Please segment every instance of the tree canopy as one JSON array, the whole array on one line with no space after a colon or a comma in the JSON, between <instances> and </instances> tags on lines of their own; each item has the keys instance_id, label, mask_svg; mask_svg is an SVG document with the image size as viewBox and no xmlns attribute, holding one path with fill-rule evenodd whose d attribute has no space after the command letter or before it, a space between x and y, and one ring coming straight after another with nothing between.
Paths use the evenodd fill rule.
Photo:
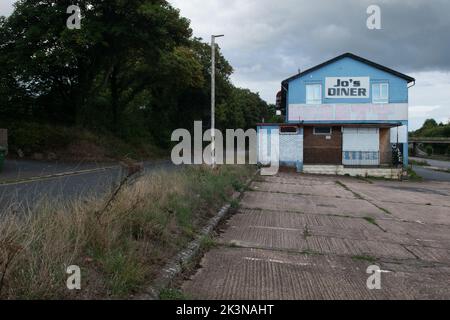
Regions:
<instances>
[{"instance_id":1,"label":"tree canopy","mask_svg":"<svg viewBox=\"0 0 450 320\"><path fill-rule=\"evenodd\" d=\"M69 30L65 24L69 16L66 11L73 1L22 0L17 2L14 12L9 18L0 17L0 116L2 123L28 120L53 124L77 126L98 130L107 130L120 137L129 138L137 137L151 139L162 146L168 146L170 134L175 128L191 128L195 119L209 123L210 107L210 45L197 38L193 38L189 21L165 0L140 0L76 1L82 12L81 29ZM273 116L274 110L255 93L235 87L230 80L233 69L218 48L217 55L217 85L218 124L223 128L245 128L254 127L255 123Z\"/></svg>"},{"instance_id":2,"label":"tree canopy","mask_svg":"<svg viewBox=\"0 0 450 320\"><path fill-rule=\"evenodd\" d=\"M446 138L450 137L450 124L446 124L446 125L442 123L438 124L434 119L427 119L422 127L416 131L412 133L412 136L421 137L432 137L439 138L437 137Z\"/></svg>"}]
</instances>

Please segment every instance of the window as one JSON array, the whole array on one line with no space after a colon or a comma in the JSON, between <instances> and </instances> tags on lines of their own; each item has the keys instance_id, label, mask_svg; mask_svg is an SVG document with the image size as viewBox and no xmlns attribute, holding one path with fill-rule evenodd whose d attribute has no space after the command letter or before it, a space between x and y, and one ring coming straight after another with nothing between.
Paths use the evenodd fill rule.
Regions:
<instances>
[{"instance_id":1,"label":"window","mask_svg":"<svg viewBox=\"0 0 450 320\"><path fill-rule=\"evenodd\" d=\"M294 126L282 126L284 127L280 127L280 134L298 134L298 127Z\"/></svg>"},{"instance_id":2,"label":"window","mask_svg":"<svg viewBox=\"0 0 450 320\"><path fill-rule=\"evenodd\" d=\"M309 84L311 85L306 85L306 104L314 104L319 105L317 104L322 104L322 85L320 84Z\"/></svg>"},{"instance_id":3,"label":"window","mask_svg":"<svg viewBox=\"0 0 450 320\"><path fill-rule=\"evenodd\" d=\"M314 135L331 135L332 133L332 128L330 127L315 127L314 130Z\"/></svg>"},{"instance_id":4,"label":"window","mask_svg":"<svg viewBox=\"0 0 450 320\"><path fill-rule=\"evenodd\" d=\"M376 83L372 85L372 99L373 103L389 103L389 84L387 83Z\"/></svg>"}]
</instances>

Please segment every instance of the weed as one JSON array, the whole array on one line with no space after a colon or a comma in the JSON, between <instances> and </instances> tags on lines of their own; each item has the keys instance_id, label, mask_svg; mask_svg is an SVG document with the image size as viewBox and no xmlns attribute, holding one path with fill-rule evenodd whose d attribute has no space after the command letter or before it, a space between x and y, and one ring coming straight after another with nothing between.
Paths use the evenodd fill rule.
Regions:
<instances>
[{"instance_id":1,"label":"weed","mask_svg":"<svg viewBox=\"0 0 450 320\"><path fill-rule=\"evenodd\" d=\"M303 233L303 237L306 241L311 235L312 237L312 234L309 229L308 226L309 225L305 225Z\"/></svg>"},{"instance_id":2,"label":"weed","mask_svg":"<svg viewBox=\"0 0 450 320\"><path fill-rule=\"evenodd\" d=\"M173 300L178 301L189 300L189 299L181 290L168 288L161 290L161 291L159 296L161 300Z\"/></svg>"},{"instance_id":3,"label":"weed","mask_svg":"<svg viewBox=\"0 0 450 320\"><path fill-rule=\"evenodd\" d=\"M374 226L379 226L375 219L371 217L364 217L363 219L370 223L371 224L376 225Z\"/></svg>"},{"instance_id":4,"label":"weed","mask_svg":"<svg viewBox=\"0 0 450 320\"><path fill-rule=\"evenodd\" d=\"M202 238L201 243L201 247L207 250L217 247L218 245L217 241L210 236L206 236Z\"/></svg>"},{"instance_id":5,"label":"weed","mask_svg":"<svg viewBox=\"0 0 450 320\"><path fill-rule=\"evenodd\" d=\"M423 181L423 178L415 172L412 168L408 168L407 172L408 174L408 180L413 181Z\"/></svg>"},{"instance_id":6,"label":"weed","mask_svg":"<svg viewBox=\"0 0 450 320\"><path fill-rule=\"evenodd\" d=\"M410 163L411 165L420 166L430 166L428 162L423 160L418 161L416 160L411 160Z\"/></svg>"},{"instance_id":7,"label":"weed","mask_svg":"<svg viewBox=\"0 0 450 320\"><path fill-rule=\"evenodd\" d=\"M238 199L233 199L230 203L232 209L237 209L239 207L240 203Z\"/></svg>"},{"instance_id":8,"label":"weed","mask_svg":"<svg viewBox=\"0 0 450 320\"><path fill-rule=\"evenodd\" d=\"M323 255L322 253L309 249L305 249L307 250L303 250L301 253L301 254L308 255L314 255L312 256L317 255L315 256L319 255Z\"/></svg>"},{"instance_id":9,"label":"weed","mask_svg":"<svg viewBox=\"0 0 450 320\"><path fill-rule=\"evenodd\" d=\"M377 259L371 256L365 255L357 255L352 257L353 260L362 261L373 263L374 263L378 260Z\"/></svg>"}]
</instances>

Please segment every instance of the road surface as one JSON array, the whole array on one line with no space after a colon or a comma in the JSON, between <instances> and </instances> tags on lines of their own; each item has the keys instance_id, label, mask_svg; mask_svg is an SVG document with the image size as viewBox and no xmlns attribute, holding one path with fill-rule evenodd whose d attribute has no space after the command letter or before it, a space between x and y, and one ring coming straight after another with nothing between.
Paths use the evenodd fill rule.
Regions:
<instances>
[{"instance_id":1,"label":"road surface","mask_svg":"<svg viewBox=\"0 0 450 320\"><path fill-rule=\"evenodd\" d=\"M284 173L274 177L262 177L251 185L251 189L245 193L238 210L223 227L216 240L217 245L204 255L198 270L180 286L184 295L192 299L245 300L254 299L277 300L406 299L450 299L450 183L432 182L414 182L375 181L368 183L359 179L300 175ZM379 288L374 280L374 274L380 277Z\"/></svg>"},{"instance_id":2,"label":"road surface","mask_svg":"<svg viewBox=\"0 0 450 320\"><path fill-rule=\"evenodd\" d=\"M421 158L411 158L411 160L419 161L423 161L427 162L430 166L445 169L450 169L450 161L435 160L431 159Z\"/></svg>"},{"instance_id":3,"label":"road surface","mask_svg":"<svg viewBox=\"0 0 450 320\"><path fill-rule=\"evenodd\" d=\"M410 158L413 160L420 162L424 161L428 163L431 167L420 166L414 165L413 168L416 173L426 180L443 181L450 181L450 173L441 171L433 170L433 168L438 168L444 170L450 170L450 162L446 161L428 159L420 158Z\"/></svg>"},{"instance_id":4,"label":"road surface","mask_svg":"<svg viewBox=\"0 0 450 320\"><path fill-rule=\"evenodd\" d=\"M8 208L13 207L20 211L22 208L32 208L41 202L50 199L54 203L65 201L76 200L82 198L98 197L111 191L117 184L122 176L122 170L120 166L110 166L102 168L97 164L86 164L82 165L77 165L77 169L82 170L81 173L76 173L65 176L46 178L42 178L35 180L9 183L5 177L6 175L2 175L3 183L0 179L0 212L6 212ZM145 171L148 172L155 170L170 170L176 168L170 161L163 161L161 162L149 162L145 163ZM58 174L74 169L74 165L69 165L55 166L50 169L44 165L41 169L41 177L50 174ZM20 176L30 178L31 167L25 175ZM40 168L38 164L33 163L34 169ZM84 171L92 169L96 171Z\"/></svg>"}]
</instances>

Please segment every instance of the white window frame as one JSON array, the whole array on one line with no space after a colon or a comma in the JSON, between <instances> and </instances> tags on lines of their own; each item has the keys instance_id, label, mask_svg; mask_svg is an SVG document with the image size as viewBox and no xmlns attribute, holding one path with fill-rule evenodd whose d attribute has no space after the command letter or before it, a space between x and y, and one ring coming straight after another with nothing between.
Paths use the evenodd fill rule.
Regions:
<instances>
[{"instance_id":1,"label":"white window frame","mask_svg":"<svg viewBox=\"0 0 450 320\"><path fill-rule=\"evenodd\" d=\"M325 126L323 127L314 127L313 130L313 134L315 135L319 135L328 136L332 135L333 131L333 129L330 125L330 127L325 127ZM328 133L317 133L316 130L318 128L329 128L330 130L330 132Z\"/></svg>"},{"instance_id":2,"label":"white window frame","mask_svg":"<svg viewBox=\"0 0 450 320\"><path fill-rule=\"evenodd\" d=\"M309 83L311 84L306 84L306 89L305 87L306 92L305 97L306 95L306 104L311 105L318 105L322 104L323 98L323 91L322 84L318 83ZM316 90L313 89L316 88L319 87L319 96L317 97L315 96L311 98L308 93L310 93L309 89L311 88L313 90L312 92L313 96L316 91Z\"/></svg>"},{"instance_id":3,"label":"white window frame","mask_svg":"<svg viewBox=\"0 0 450 320\"><path fill-rule=\"evenodd\" d=\"M372 103L377 104L387 104L389 103L390 95L390 90L389 83L387 82L379 82L377 83L373 83L372 86ZM375 97L375 87L379 86L380 97ZM381 95L383 86L385 86L387 95L386 97L382 97Z\"/></svg>"}]
</instances>

